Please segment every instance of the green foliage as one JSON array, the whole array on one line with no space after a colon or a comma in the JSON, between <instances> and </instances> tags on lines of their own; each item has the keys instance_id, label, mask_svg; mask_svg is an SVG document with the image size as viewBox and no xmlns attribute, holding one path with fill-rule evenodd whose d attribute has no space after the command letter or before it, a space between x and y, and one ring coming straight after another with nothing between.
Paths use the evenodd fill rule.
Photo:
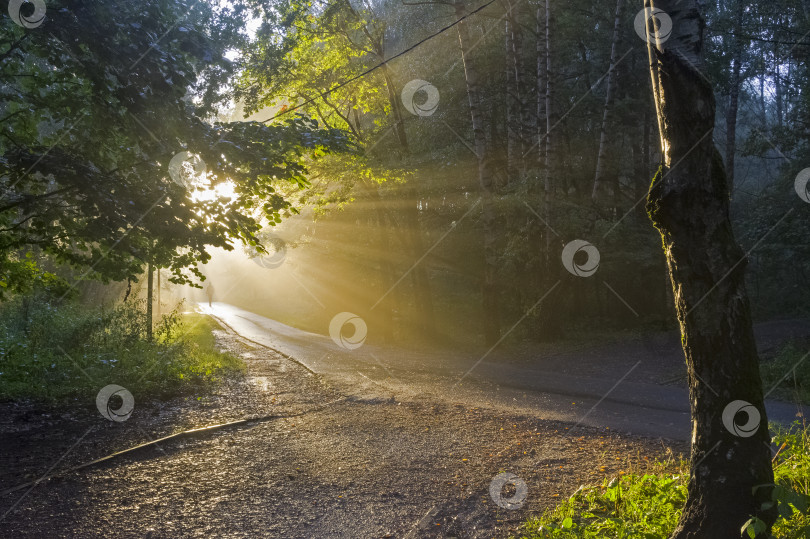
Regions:
<instances>
[{"instance_id":1,"label":"green foliage","mask_svg":"<svg viewBox=\"0 0 810 539\"><path fill-rule=\"evenodd\" d=\"M181 317L176 311L162 317L155 325L153 342L146 339L146 321L143 303L124 303L108 310L92 308L74 302L59 304L41 295L23 297L3 305L0 311L0 399L31 399L53 403L75 398L90 402L103 386L114 383L126 387L139 399L170 396L199 390L241 370L243 365L238 358L217 352L207 336L214 325L206 319Z\"/></svg>"},{"instance_id":2,"label":"green foliage","mask_svg":"<svg viewBox=\"0 0 810 539\"><path fill-rule=\"evenodd\" d=\"M539 517L530 519L525 524L520 539L544 539L548 538L571 539L666 539L676 527L687 492L688 474L683 473L685 463L681 463L679 473L672 473L671 465L662 465L662 470L654 474L622 476L596 487L582 487L561 505ZM774 463L775 486L771 503L778 504L779 516L772 530L774 539L806 539L810 532L810 429L797 423L791 429L772 424L775 434L773 441L780 449ZM752 517L740 530L753 539L757 533L764 531L764 523Z\"/></svg>"},{"instance_id":3,"label":"green foliage","mask_svg":"<svg viewBox=\"0 0 810 539\"><path fill-rule=\"evenodd\" d=\"M256 122L223 121L218 117L231 102L232 82L240 66L226 57L229 51L239 51L247 44L243 20L257 2L247 0L218 5L182 0L125 3L66 0L48 3L46 20L39 29L22 29L6 17L0 19L0 182L0 264L11 263L13 254L35 245L57 262L87 269L89 277L119 280L137 277L146 262L171 270L171 281L181 283L201 276L196 264L210 260L210 247L233 248L233 242L256 242L256 232L267 222L276 223L292 212L283 190L307 187L305 162L343 144L343 136L299 115L272 126ZM168 168L171 158L183 150L201 156L207 168L195 187L172 180ZM235 196L191 196L194 187L207 192L226 181L233 182Z\"/></svg>"},{"instance_id":4,"label":"green foliage","mask_svg":"<svg viewBox=\"0 0 810 539\"><path fill-rule=\"evenodd\" d=\"M582 488L559 507L540 518L531 520L526 525L526 534L521 536L529 539L550 538L570 539L579 538L634 538L655 539L667 537L674 528L680 515L680 509L686 499L686 483L681 475L626 475L611 481L605 480L601 486Z\"/></svg>"},{"instance_id":5,"label":"green foliage","mask_svg":"<svg viewBox=\"0 0 810 539\"><path fill-rule=\"evenodd\" d=\"M760 362L760 370L764 387L769 388L777 386L773 396L805 403L810 403L810 357L806 346L799 342L793 342L785 345L772 360Z\"/></svg>"},{"instance_id":6,"label":"green foliage","mask_svg":"<svg viewBox=\"0 0 810 539\"><path fill-rule=\"evenodd\" d=\"M779 449L779 455L775 461L774 468L775 489L773 502L778 503L779 517L773 528L773 536L778 539L805 539L810 536L810 429L805 425L796 424L789 428L777 426L771 428L775 429L774 443Z\"/></svg>"},{"instance_id":7,"label":"green foliage","mask_svg":"<svg viewBox=\"0 0 810 539\"><path fill-rule=\"evenodd\" d=\"M11 254L4 260L0 257L0 300L14 294L38 293L50 298L57 298L72 295L74 291L64 279L53 273L45 270L39 265L33 253L29 251L23 257L19 257L15 254Z\"/></svg>"}]
</instances>

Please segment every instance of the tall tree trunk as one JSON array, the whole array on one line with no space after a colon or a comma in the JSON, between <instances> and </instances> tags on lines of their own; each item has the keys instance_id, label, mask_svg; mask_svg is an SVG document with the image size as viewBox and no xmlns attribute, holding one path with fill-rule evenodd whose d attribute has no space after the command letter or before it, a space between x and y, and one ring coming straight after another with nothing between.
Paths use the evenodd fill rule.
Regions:
<instances>
[{"instance_id":1,"label":"tall tree trunk","mask_svg":"<svg viewBox=\"0 0 810 539\"><path fill-rule=\"evenodd\" d=\"M525 136L527 105L523 90L524 83L522 66L523 44L522 30L519 24L518 10L521 3L507 1L506 28L506 78L507 100L507 171L510 181L518 177L524 168Z\"/></svg>"},{"instance_id":2,"label":"tall tree trunk","mask_svg":"<svg viewBox=\"0 0 810 539\"><path fill-rule=\"evenodd\" d=\"M507 161L507 178L511 180L517 177L517 155L519 151L517 127L517 123L516 118L518 115L516 103L516 89L514 62L514 48L512 27L512 21L507 12L505 28L505 46L506 66L505 71L506 101ZM507 9L511 9L511 5L507 4Z\"/></svg>"},{"instance_id":3,"label":"tall tree trunk","mask_svg":"<svg viewBox=\"0 0 810 539\"><path fill-rule=\"evenodd\" d=\"M153 284L154 274L152 265L150 262L147 266L147 293L146 316L146 328L147 340L151 342L153 337Z\"/></svg>"},{"instance_id":4,"label":"tall tree trunk","mask_svg":"<svg viewBox=\"0 0 810 539\"><path fill-rule=\"evenodd\" d=\"M774 78L777 125L781 128L783 125L783 116L784 112L783 99L783 93L781 77L781 71L780 67L782 61L779 52L779 44L774 42ZM778 21L778 24L781 25L781 16Z\"/></svg>"},{"instance_id":5,"label":"tall tree trunk","mask_svg":"<svg viewBox=\"0 0 810 539\"><path fill-rule=\"evenodd\" d=\"M470 40L467 20L462 20L457 27L467 89L474 142L478 163L479 186L481 191L484 263L482 286L482 303L484 319L484 332L485 340L488 345L496 343L500 337L500 323L497 278L497 227L494 200L493 175L490 169L490 152L487 142L483 115L482 94L477 67L469 55ZM468 14L463 2L455 2L453 6L457 17L462 17Z\"/></svg>"},{"instance_id":6,"label":"tall tree trunk","mask_svg":"<svg viewBox=\"0 0 810 539\"><path fill-rule=\"evenodd\" d=\"M406 156L410 154L410 150L404 124L402 109L396 86L393 81L388 64L383 63L381 68L385 82L388 100L394 114L395 124L395 130L397 134L397 138L404 155ZM377 55L380 62L385 62L384 51L380 50Z\"/></svg>"},{"instance_id":7,"label":"tall tree trunk","mask_svg":"<svg viewBox=\"0 0 810 539\"><path fill-rule=\"evenodd\" d=\"M550 224L552 220L551 215L554 207L556 188L552 171L554 148L551 132L556 118L553 111L554 84L552 54L552 33L553 19L550 0L545 0L543 19L544 29L543 35L544 47L544 68L543 81L546 85L543 89L544 98L545 122L542 151L543 155L543 180L544 200L543 211L546 222ZM558 300L553 296L541 307L540 315L543 332L541 337L545 339L552 339L558 337L561 331ZM553 239L551 230L547 226L545 232L544 261L545 265L543 290L547 290L558 277L560 269L560 264L552 262Z\"/></svg>"},{"instance_id":8,"label":"tall tree trunk","mask_svg":"<svg viewBox=\"0 0 810 539\"><path fill-rule=\"evenodd\" d=\"M423 334L433 336L435 332L435 317L433 305L432 289L428 277L426 268L420 264L413 271L412 282L418 315L418 325ZM417 259L423 255L425 251L421 223L417 206L418 201L417 190L412 187L405 189L406 203L404 210L404 218L406 225L405 233L408 237L414 255ZM397 88L386 63L382 67L388 99L396 121L395 128L400 146L404 156L410 155L410 150L407 135L404 124L402 108ZM367 31L366 33L380 62L385 62L385 50L382 42L373 40L371 33Z\"/></svg>"},{"instance_id":9,"label":"tall tree trunk","mask_svg":"<svg viewBox=\"0 0 810 539\"><path fill-rule=\"evenodd\" d=\"M363 19L350 3L346 0L345 5L355 18L362 23L361 29L368 40L369 46L377 57L378 62L382 64L381 70L385 83L388 101L394 115L395 123L394 127L402 154L403 159L410 155L410 149L404 122L404 116L398 88L395 83L385 56L385 45L382 34L377 34L370 30ZM431 286L424 266L420 265L413 269L412 283L419 314L419 325L424 334L434 335L435 330L435 319ZM423 255L425 251L421 226L417 205L417 196L412 196L416 189L406 190L407 201L404 214L409 242L416 260Z\"/></svg>"},{"instance_id":10,"label":"tall tree trunk","mask_svg":"<svg viewBox=\"0 0 810 539\"><path fill-rule=\"evenodd\" d=\"M432 290L425 265L426 261L423 261L413 269L411 281L413 285L418 315L417 326L424 336L434 337L436 329ZM404 220L407 228L406 232L413 251L418 259L423 256L426 250L423 238L422 227L419 212L419 201L418 190L412 185L403 189L406 201L404 212Z\"/></svg>"},{"instance_id":11,"label":"tall tree trunk","mask_svg":"<svg viewBox=\"0 0 810 539\"><path fill-rule=\"evenodd\" d=\"M776 517L775 507L763 512L762 503L770 499L770 487L756 488L773 482L767 422L749 304L744 282L744 254L734 237L729 216L728 185L722 161L711 136L715 119L713 88L700 76L703 22L695 0L645 0L646 6L663 9L672 19L674 29L668 41L648 44L652 80L662 145L662 168L648 197L648 211L663 240L681 331L689 381L692 423L692 466L687 499L674 539L740 539L742 525L754 514L770 525ZM744 437L733 434L724 415L734 401L744 401L754 406L760 417L754 433ZM648 31L655 32L648 20Z\"/></svg>"},{"instance_id":12,"label":"tall tree trunk","mask_svg":"<svg viewBox=\"0 0 810 539\"><path fill-rule=\"evenodd\" d=\"M161 311L161 271L159 267L156 271L157 275L156 292L157 292L156 296L156 304L157 312L156 314L159 320L162 314Z\"/></svg>"},{"instance_id":13,"label":"tall tree trunk","mask_svg":"<svg viewBox=\"0 0 810 539\"><path fill-rule=\"evenodd\" d=\"M767 124L768 120L767 115L767 109L765 97L765 91L764 87L765 79L765 74L763 73L760 77L760 110L761 116L762 130L767 129Z\"/></svg>"},{"instance_id":14,"label":"tall tree trunk","mask_svg":"<svg viewBox=\"0 0 810 539\"><path fill-rule=\"evenodd\" d=\"M634 146L634 169L636 180L633 184L634 185L633 200L638 201L642 199L649 188L651 171L649 155L650 155L650 113L645 111L643 115L642 135L637 145ZM646 217L646 213L642 204L637 204L634 214L637 221L639 222Z\"/></svg>"},{"instance_id":15,"label":"tall tree trunk","mask_svg":"<svg viewBox=\"0 0 810 539\"><path fill-rule=\"evenodd\" d=\"M725 162L729 188L729 192L733 194L735 171L736 135L739 104L739 96L742 84L741 71L743 41L739 36L742 32L741 22L744 12L743 0L736 0L736 8L733 17L735 21L734 31L735 35L731 37L733 50L731 77L729 83L729 105L726 120L726 158Z\"/></svg>"},{"instance_id":16,"label":"tall tree trunk","mask_svg":"<svg viewBox=\"0 0 810 539\"><path fill-rule=\"evenodd\" d=\"M546 9L538 5L536 12L536 33L537 37L536 46L537 65L536 66L536 92L537 96L536 109L536 116L537 156L538 164L542 167L545 156L544 149L547 127L546 116L547 112L545 104L546 83L545 81L546 67L545 38L545 29L546 21L545 17Z\"/></svg>"},{"instance_id":17,"label":"tall tree trunk","mask_svg":"<svg viewBox=\"0 0 810 539\"><path fill-rule=\"evenodd\" d=\"M739 107L740 79L740 59L737 55L733 61L732 71L730 85L729 106L726 119L726 167L729 189L732 194L734 187L736 144L736 138L737 120Z\"/></svg>"},{"instance_id":18,"label":"tall tree trunk","mask_svg":"<svg viewBox=\"0 0 810 539\"><path fill-rule=\"evenodd\" d=\"M617 0L615 13L614 26L609 69L607 77L605 101L600 133L600 138L592 196L592 202L604 205L609 199L614 208L618 193L612 192L615 188L613 184L606 176L606 168L608 148L608 134L609 122L616 82L616 64L618 57L618 47L621 34L621 20L622 8L625 0Z\"/></svg>"},{"instance_id":19,"label":"tall tree trunk","mask_svg":"<svg viewBox=\"0 0 810 539\"><path fill-rule=\"evenodd\" d=\"M376 219L376 226L378 234L379 268L380 296L388 294L380 303L378 307L379 313L378 323L381 328L382 336L386 343L391 343L394 339L394 328L393 313L395 309L395 301L396 295L391 293L391 287L394 282L392 262L389 257L391 252L390 239L390 229L386 214L384 201L380 193L380 186L374 182L373 185L368 186Z\"/></svg>"}]
</instances>

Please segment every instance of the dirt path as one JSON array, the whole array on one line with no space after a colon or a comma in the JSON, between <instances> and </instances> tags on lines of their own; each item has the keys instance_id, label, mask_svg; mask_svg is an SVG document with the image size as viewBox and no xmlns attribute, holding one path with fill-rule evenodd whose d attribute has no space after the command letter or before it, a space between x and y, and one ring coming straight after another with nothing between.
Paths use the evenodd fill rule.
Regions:
<instances>
[{"instance_id":1,"label":"dirt path","mask_svg":"<svg viewBox=\"0 0 810 539\"><path fill-rule=\"evenodd\" d=\"M539 420L495 409L477 408L415 395L402 402L382 383L369 380L363 388L329 385L300 366L264 348L221 331L217 342L246 359L250 376L226 386L210 398L139 404L129 421L114 424L89 411L58 412L2 405L0 491L176 431L249 417L290 415L169 441L111 461L0 496L0 537L226 537L342 538L505 537L530 514L551 507L580 487L629 470L643 470L649 461L665 455L664 441L612 434L610 430L578 427L571 432L572 423ZM491 481L502 472L511 472L526 482L529 494L519 510L499 508L488 492ZM677 451L687 451L682 443L667 443Z\"/></svg>"}]
</instances>

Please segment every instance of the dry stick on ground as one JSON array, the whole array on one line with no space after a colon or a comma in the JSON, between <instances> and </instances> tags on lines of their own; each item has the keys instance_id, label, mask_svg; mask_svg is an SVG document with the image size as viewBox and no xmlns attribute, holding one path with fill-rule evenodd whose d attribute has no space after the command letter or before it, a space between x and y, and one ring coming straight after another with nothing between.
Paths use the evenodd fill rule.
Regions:
<instances>
[{"instance_id":1,"label":"dry stick on ground","mask_svg":"<svg viewBox=\"0 0 810 539\"><path fill-rule=\"evenodd\" d=\"M672 20L672 33L665 42L648 18L650 70L662 145L662 169L648 197L648 211L663 240L681 331L689 378L692 423L692 466L686 504L673 539L740 539L742 527L753 514L770 524L776 519L776 507L763 512L762 504L770 499L770 488L754 488L773 483L768 427L748 299L744 284L744 254L734 238L729 217L729 190L722 160L711 137L699 138L714 129L715 105L712 88L700 73L703 23L695 0L645 0L645 7L662 9ZM723 411L735 399L750 402L761 414L757 432L748 437L736 436L724 427Z\"/></svg>"}]
</instances>

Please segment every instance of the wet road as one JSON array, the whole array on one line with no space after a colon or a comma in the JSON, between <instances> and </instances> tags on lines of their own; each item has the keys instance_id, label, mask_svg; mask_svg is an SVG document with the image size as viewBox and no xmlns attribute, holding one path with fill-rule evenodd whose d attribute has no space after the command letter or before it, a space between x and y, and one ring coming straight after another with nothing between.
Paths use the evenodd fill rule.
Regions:
<instances>
[{"instance_id":1,"label":"wet road","mask_svg":"<svg viewBox=\"0 0 810 539\"><path fill-rule=\"evenodd\" d=\"M478 352L434 351L430 352L352 343L352 330L342 339L303 331L225 303L214 303L212 308L200 303L200 310L214 316L243 337L283 353L317 374L346 383L374 383L383 385L398 395L430 394L457 403L492 406L541 418L566 421L588 426L605 427L630 434L688 440L690 433L688 390L681 385L663 385L657 382L683 367L682 353L676 336L658 336L656 342L623 342L582 349L559 350L547 358L542 350L534 352L535 360L525 361L526 352L516 358L500 349ZM807 410L790 403L770 400L766 403L769 420L789 423ZM756 328L760 342L769 343L773 327L767 325ZM796 330L802 332L807 329L801 326Z\"/></svg>"}]
</instances>

